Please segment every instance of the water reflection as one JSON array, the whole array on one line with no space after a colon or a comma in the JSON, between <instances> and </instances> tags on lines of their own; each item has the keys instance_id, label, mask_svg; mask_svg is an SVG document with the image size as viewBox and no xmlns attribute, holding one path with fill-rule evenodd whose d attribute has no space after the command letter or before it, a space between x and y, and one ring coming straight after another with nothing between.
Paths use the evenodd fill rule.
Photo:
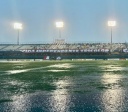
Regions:
<instances>
[{"instance_id":1,"label":"water reflection","mask_svg":"<svg viewBox=\"0 0 128 112\"><path fill-rule=\"evenodd\" d=\"M26 72L29 70L11 70L7 72L10 74L16 74Z\"/></svg>"},{"instance_id":2,"label":"water reflection","mask_svg":"<svg viewBox=\"0 0 128 112\"><path fill-rule=\"evenodd\" d=\"M71 101L71 95L69 91L70 90L66 88L71 84L71 80L70 80L66 78L67 79L60 80L53 83L57 86L57 89L51 92L45 91L41 91L30 94L29 92L29 94L19 95L20 96L16 95L12 96L12 98L10 98L14 101L10 103L12 104L5 107L4 106L4 111L5 109L13 112L17 112L21 111L26 112L33 112L37 111L42 112L67 112L69 110ZM10 83L14 84L17 82L12 82Z\"/></svg>"},{"instance_id":3,"label":"water reflection","mask_svg":"<svg viewBox=\"0 0 128 112\"><path fill-rule=\"evenodd\" d=\"M52 111L57 112L67 112L70 106L69 105L71 98L70 94L67 88L66 90L66 88L70 83L71 85L71 80L67 79L68 80L60 80L57 82L55 82L55 84L57 87L57 89L52 93L51 98L49 98L51 108L52 106Z\"/></svg>"},{"instance_id":4,"label":"water reflection","mask_svg":"<svg viewBox=\"0 0 128 112\"><path fill-rule=\"evenodd\" d=\"M36 68L27 69L17 70L13 70L5 71L8 73L5 73L11 75L12 74L16 74L26 72L37 70L39 70L44 68L46 67L40 67Z\"/></svg>"},{"instance_id":5,"label":"water reflection","mask_svg":"<svg viewBox=\"0 0 128 112\"><path fill-rule=\"evenodd\" d=\"M21 111L27 111L25 110L31 107L30 103L31 104L27 98L26 98L22 95L18 96L14 96L12 97L13 101L11 108L11 110L14 110L12 111L16 112L23 110Z\"/></svg>"},{"instance_id":6,"label":"water reflection","mask_svg":"<svg viewBox=\"0 0 128 112\"><path fill-rule=\"evenodd\" d=\"M104 74L106 75L103 75L101 82L105 85L109 86L107 90L106 88L106 90L102 92L101 97L102 102L101 100L102 104L103 102L102 106L103 105L102 107L104 111L111 112L123 111L121 110L125 108L122 107L125 106L123 102L124 102L125 98L124 99L125 93L125 92L122 87L121 87L119 83L122 78L123 78L122 75L117 75L111 74L113 75L108 74Z\"/></svg>"},{"instance_id":7,"label":"water reflection","mask_svg":"<svg viewBox=\"0 0 128 112\"><path fill-rule=\"evenodd\" d=\"M46 68L53 68L51 67L58 68L72 68L73 66L73 65L67 63L61 64L52 65L44 67L33 68L29 69L16 70L12 70L6 71L8 73L5 73L11 75L12 74L16 74L30 71L34 71L35 73L35 70L38 70ZM69 71L67 70L48 70L46 71L53 72L58 72ZM1 70L1 72L2 72L2 71Z\"/></svg>"},{"instance_id":8,"label":"water reflection","mask_svg":"<svg viewBox=\"0 0 128 112\"><path fill-rule=\"evenodd\" d=\"M61 72L68 71L70 70L47 70L50 72Z\"/></svg>"},{"instance_id":9,"label":"water reflection","mask_svg":"<svg viewBox=\"0 0 128 112\"><path fill-rule=\"evenodd\" d=\"M128 71L128 67L123 67L112 65L107 65L105 66L100 66L101 70L104 71L112 71L110 72L114 71L112 72L117 71Z\"/></svg>"},{"instance_id":10,"label":"water reflection","mask_svg":"<svg viewBox=\"0 0 128 112\"><path fill-rule=\"evenodd\" d=\"M118 75L114 74L110 75L112 74L105 74L103 75L101 80L103 84L117 84L118 85L120 80L123 78L122 75Z\"/></svg>"},{"instance_id":11,"label":"water reflection","mask_svg":"<svg viewBox=\"0 0 128 112\"><path fill-rule=\"evenodd\" d=\"M66 63L62 64L58 64L47 66L50 68L54 67L57 68L70 68L75 67L71 64L69 63Z\"/></svg>"}]
</instances>

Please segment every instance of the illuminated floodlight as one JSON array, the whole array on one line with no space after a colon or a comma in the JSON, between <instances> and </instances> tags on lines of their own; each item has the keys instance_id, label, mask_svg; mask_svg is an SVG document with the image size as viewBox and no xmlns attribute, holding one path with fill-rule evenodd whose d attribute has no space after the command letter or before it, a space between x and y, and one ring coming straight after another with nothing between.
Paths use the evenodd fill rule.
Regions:
<instances>
[{"instance_id":1,"label":"illuminated floodlight","mask_svg":"<svg viewBox=\"0 0 128 112\"><path fill-rule=\"evenodd\" d=\"M24 29L23 28L21 23L14 23L14 29L20 30Z\"/></svg>"},{"instance_id":2,"label":"illuminated floodlight","mask_svg":"<svg viewBox=\"0 0 128 112\"><path fill-rule=\"evenodd\" d=\"M64 26L64 23L62 21L58 21L57 23L56 21L56 26L59 30L59 38L61 38L61 28L65 27Z\"/></svg>"},{"instance_id":3,"label":"illuminated floodlight","mask_svg":"<svg viewBox=\"0 0 128 112\"><path fill-rule=\"evenodd\" d=\"M14 23L14 30L15 28L18 32L17 37L17 45L19 45L19 36L20 30L24 29L23 28L21 23Z\"/></svg>"},{"instance_id":4,"label":"illuminated floodlight","mask_svg":"<svg viewBox=\"0 0 128 112\"><path fill-rule=\"evenodd\" d=\"M108 21L108 25L111 29L111 52L112 50L112 45L113 41L112 43L113 38L112 40L113 36L113 27L116 26L116 21Z\"/></svg>"},{"instance_id":5,"label":"illuminated floodlight","mask_svg":"<svg viewBox=\"0 0 128 112\"><path fill-rule=\"evenodd\" d=\"M116 21L108 21L108 26L116 26Z\"/></svg>"},{"instance_id":6,"label":"illuminated floodlight","mask_svg":"<svg viewBox=\"0 0 128 112\"><path fill-rule=\"evenodd\" d=\"M56 22L56 27L61 28L65 25L64 24L61 20L60 22Z\"/></svg>"}]
</instances>

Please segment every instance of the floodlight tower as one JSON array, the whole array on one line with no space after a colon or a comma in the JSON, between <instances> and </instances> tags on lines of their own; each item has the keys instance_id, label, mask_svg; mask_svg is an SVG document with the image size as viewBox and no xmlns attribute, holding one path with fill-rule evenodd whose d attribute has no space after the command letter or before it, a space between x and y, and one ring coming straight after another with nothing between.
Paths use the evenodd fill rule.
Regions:
<instances>
[{"instance_id":1,"label":"floodlight tower","mask_svg":"<svg viewBox=\"0 0 128 112\"><path fill-rule=\"evenodd\" d=\"M17 39L17 45L19 45L19 34L20 30L24 29L23 28L21 23L14 23L14 30L15 28L18 32Z\"/></svg>"},{"instance_id":2,"label":"floodlight tower","mask_svg":"<svg viewBox=\"0 0 128 112\"><path fill-rule=\"evenodd\" d=\"M112 49L112 38L113 34L112 31L114 26L116 26L116 21L108 21L108 26L111 27L111 51Z\"/></svg>"},{"instance_id":3,"label":"floodlight tower","mask_svg":"<svg viewBox=\"0 0 128 112\"><path fill-rule=\"evenodd\" d=\"M64 24L62 21L58 21L60 22L56 22L56 26L59 30L59 38L61 38L61 28L63 28Z\"/></svg>"}]
</instances>

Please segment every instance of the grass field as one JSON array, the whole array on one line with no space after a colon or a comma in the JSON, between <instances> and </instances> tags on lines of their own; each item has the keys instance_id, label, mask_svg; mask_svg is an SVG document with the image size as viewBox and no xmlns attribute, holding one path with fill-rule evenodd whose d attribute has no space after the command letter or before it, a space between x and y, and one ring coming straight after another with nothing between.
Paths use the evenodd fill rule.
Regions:
<instances>
[{"instance_id":1,"label":"grass field","mask_svg":"<svg viewBox=\"0 0 128 112\"><path fill-rule=\"evenodd\" d=\"M1 86L0 84L1 91L8 91L9 94L11 92L17 94L22 94L28 92L33 92L37 90L44 90L49 91L54 90L57 88L59 88L53 83L56 82L59 80L72 77L77 77L87 75L93 76L94 75L98 76L103 74L107 74L111 75L110 78L113 75L124 75L128 73L128 61L45 61L43 62L8 62L0 63L0 78ZM105 88L103 87L105 86L99 83L93 82L93 86L97 86ZM107 84L110 86L112 85ZM122 85L124 84L119 84Z\"/></svg>"},{"instance_id":2,"label":"grass field","mask_svg":"<svg viewBox=\"0 0 128 112\"><path fill-rule=\"evenodd\" d=\"M72 94L77 94L81 95L88 94L95 92L103 92L107 90L126 89L128 85L128 61L107 61L97 60L95 61L53 61L31 62L1 62L0 65L0 104L7 102L12 102L14 101L12 97L17 96L28 94L31 94L37 92L44 92L51 93L57 91L57 94L66 94L62 92L65 90L69 93Z\"/></svg>"}]
</instances>

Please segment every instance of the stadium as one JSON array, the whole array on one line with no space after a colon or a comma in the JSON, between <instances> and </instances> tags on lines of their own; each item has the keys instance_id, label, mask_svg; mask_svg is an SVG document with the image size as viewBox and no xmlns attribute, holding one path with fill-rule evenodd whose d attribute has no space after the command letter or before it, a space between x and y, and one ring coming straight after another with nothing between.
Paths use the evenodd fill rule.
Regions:
<instances>
[{"instance_id":1,"label":"stadium","mask_svg":"<svg viewBox=\"0 0 128 112\"><path fill-rule=\"evenodd\" d=\"M64 39L57 39L54 43L40 44L4 44L0 44L0 59L21 59L36 59L51 60L70 59L116 59L114 58L121 59L127 59L128 57L127 53L128 51L128 44L126 43L111 43L113 44L107 43L65 43Z\"/></svg>"},{"instance_id":2,"label":"stadium","mask_svg":"<svg viewBox=\"0 0 128 112\"><path fill-rule=\"evenodd\" d=\"M0 5L0 78L0 112L128 112L128 16L127 12L128 8L128 0L1 0Z\"/></svg>"},{"instance_id":3,"label":"stadium","mask_svg":"<svg viewBox=\"0 0 128 112\"><path fill-rule=\"evenodd\" d=\"M17 40L17 44L0 44L0 59L22 59L35 59L52 60L71 59L105 59L103 60L112 59L126 59L128 58L127 53L128 44L126 43L113 43L112 40L112 35L113 37L112 31L112 27L116 26L116 21L108 21L108 25L111 29L111 42L109 43L71 43L64 41L66 40L61 37L61 29L63 28L64 24L64 22L63 21L60 21L56 22L56 27L58 28L59 34L59 39L55 39L54 42L50 43L40 44L19 44L19 31L23 29L22 24L23 23L14 23L14 30L15 28L18 32Z\"/></svg>"}]
</instances>

